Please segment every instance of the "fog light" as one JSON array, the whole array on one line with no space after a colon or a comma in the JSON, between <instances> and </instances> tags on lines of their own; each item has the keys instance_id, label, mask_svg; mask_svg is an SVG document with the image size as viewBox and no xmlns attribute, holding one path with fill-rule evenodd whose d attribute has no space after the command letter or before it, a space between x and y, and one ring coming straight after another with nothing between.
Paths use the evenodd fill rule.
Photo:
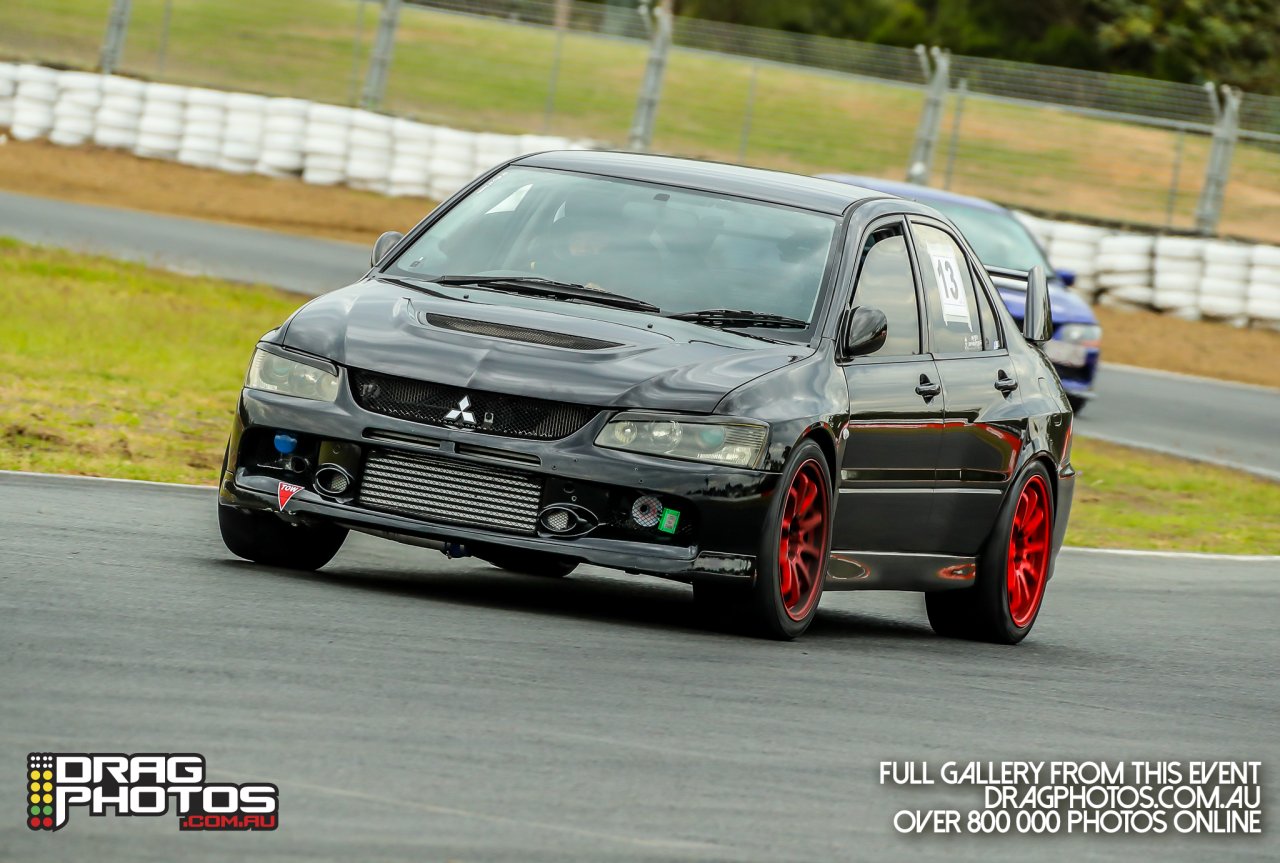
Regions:
<instances>
[{"instance_id":1,"label":"fog light","mask_svg":"<svg viewBox=\"0 0 1280 863\"><path fill-rule=\"evenodd\" d=\"M636 499L631 509L631 517L640 527L649 528L657 525L663 509L661 501L654 496L643 496Z\"/></svg>"},{"instance_id":2,"label":"fog light","mask_svg":"<svg viewBox=\"0 0 1280 863\"><path fill-rule=\"evenodd\" d=\"M316 471L315 480L315 486L318 491L329 496L340 496L347 492L353 484L353 478L347 471L340 467L332 464L327 464L322 466Z\"/></svg>"},{"instance_id":3,"label":"fog light","mask_svg":"<svg viewBox=\"0 0 1280 863\"><path fill-rule=\"evenodd\" d=\"M298 442L296 437L291 434L284 432L277 432L273 440L276 451L283 455L287 455L291 453L296 449Z\"/></svg>"}]
</instances>

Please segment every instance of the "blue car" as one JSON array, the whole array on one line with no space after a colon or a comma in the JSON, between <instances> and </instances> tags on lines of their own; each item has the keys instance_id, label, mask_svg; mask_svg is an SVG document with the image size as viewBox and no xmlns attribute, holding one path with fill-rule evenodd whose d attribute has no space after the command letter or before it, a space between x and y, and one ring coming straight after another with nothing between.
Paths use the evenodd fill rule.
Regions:
<instances>
[{"instance_id":1,"label":"blue car","mask_svg":"<svg viewBox=\"0 0 1280 863\"><path fill-rule=\"evenodd\" d=\"M1094 392L1094 380L1100 356L1101 327L1087 303L1066 289L1074 282L1074 273L1053 269L1044 249L1020 221L1006 208L985 200L918 185L864 176L832 174L825 178L918 201L941 211L958 227L986 266L1025 271L1038 264L1048 274L1054 332L1053 339L1043 345L1044 352L1056 368L1074 409L1078 412ZM1003 300L1013 316L1021 323L1025 304L1025 291L999 278L992 278Z\"/></svg>"}]
</instances>

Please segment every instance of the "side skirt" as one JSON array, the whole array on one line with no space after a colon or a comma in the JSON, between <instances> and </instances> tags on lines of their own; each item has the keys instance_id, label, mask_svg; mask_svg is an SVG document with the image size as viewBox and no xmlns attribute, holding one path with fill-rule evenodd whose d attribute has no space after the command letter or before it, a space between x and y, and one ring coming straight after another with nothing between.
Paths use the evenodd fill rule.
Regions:
<instances>
[{"instance_id":1,"label":"side skirt","mask_svg":"<svg viewBox=\"0 0 1280 863\"><path fill-rule=\"evenodd\" d=\"M972 586L976 576L976 557L917 553L870 552L831 550L824 590L884 590L929 591L959 589Z\"/></svg>"}]
</instances>

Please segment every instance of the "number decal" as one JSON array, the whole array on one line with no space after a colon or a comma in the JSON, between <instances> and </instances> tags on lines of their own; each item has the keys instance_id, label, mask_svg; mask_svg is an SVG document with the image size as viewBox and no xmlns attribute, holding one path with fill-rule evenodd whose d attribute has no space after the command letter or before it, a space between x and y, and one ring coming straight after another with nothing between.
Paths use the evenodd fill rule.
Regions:
<instances>
[{"instance_id":1,"label":"number decal","mask_svg":"<svg viewBox=\"0 0 1280 863\"><path fill-rule=\"evenodd\" d=\"M935 277L936 285L942 308L944 320L946 324L957 323L962 324L972 332L973 327L960 270L953 247L949 244L937 243L929 243L927 247Z\"/></svg>"}]
</instances>

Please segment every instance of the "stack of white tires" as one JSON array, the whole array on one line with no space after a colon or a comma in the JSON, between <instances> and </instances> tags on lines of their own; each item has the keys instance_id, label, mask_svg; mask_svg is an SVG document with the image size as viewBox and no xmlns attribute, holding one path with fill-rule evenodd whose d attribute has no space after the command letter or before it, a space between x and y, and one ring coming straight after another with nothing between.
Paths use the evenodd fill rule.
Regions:
<instances>
[{"instance_id":1,"label":"stack of white tires","mask_svg":"<svg viewBox=\"0 0 1280 863\"><path fill-rule=\"evenodd\" d=\"M143 108L134 149L135 155L148 158L177 159L182 144L188 88L158 83L148 83L144 89Z\"/></svg>"},{"instance_id":2,"label":"stack of white tires","mask_svg":"<svg viewBox=\"0 0 1280 863\"><path fill-rule=\"evenodd\" d=\"M345 181L349 140L354 110L344 107L310 102L307 111L307 124L305 132L303 178L308 183L320 185L335 185Z\"/></svg>"},{"instance_id":3,"label":"stack of white tires","mask_svg":"<svg viewBox=\"0 0 1280 863\"><path fill-rule=\"evenodd\" d=\"M440 127L435 130L435 145L430 162L430 197L442 200L452 195L468 183L475 175L475 133Z\"/></svg>"},{"instance_id":4,"label":"stack of white tires","mask_svg":"<svg viewBox=\"0 0 1280 863\"><path fill-rule=\"evenodd\" d=\"M230 94L222 91L194 87L188 89L184 115L184 126L178 157L179 162L201 168L218 168L226 125L227 109Z\"/></svg>"},{"instance_id":5,"label":"stack of white tires","mask_svg":"<svg viewBox=\"0 0 1280 863\"><path fill-rule=\"evenodd\" d=\"M58 92L57 80L58 72L38 66L23 64L13 71L14 87L10 133L15 140L24 141L47 137L54 127L54 108Z\"/></svg>"},{"instance_id":6,"label":"stack of white tires","mask_svg":"<svg viewBox=\"0 0 1280 863\"><path fill-rule=\"evenodd\" d=\"M395 120L389 116L361 110L353 112L349 138L345 174L347 183L354 188L385 194L388 190L393 151L392 131Z\"/></svg>"},{"instance_id":7,"label":"stack of white tires","mask_svg":"<svg viewBox=\"0 0 1280 863\"><path fill-rule=\"evenodd\" d=\"M14 64L0 62L0 128L10 128L13 122L14 102L17 86L17 68Z\"/></svg>"},{"instance_id":8,"label":"stack of white tires","mask_svg":"<svg viewBox=\"0 0 1280 863\"><path fill-rule=\"evenodd\" d=\"M1147 307L1151 306L1154 296L1153 277L1153 254L1155 237L1143 235L1119 233L1103 237L1098 245L1099 253L1097 259L1097 282L1100 294L1100 302L1111 305Z\"/></svg>"},{"instance_id":9,"label":"stack of white tires","mask_svg":"<svg viewBox=\"0 0 1280 863\"><path fill-rule=\"evenodd\" d=\"M80 146L93 139L95 127L95 118L103 97L101 76L79 72L61 72L57 78L58 92L53 109L53 126L48 136L50 141L61 146Z\"/></svg>"},{"instance_id":10,"label":"stack of white tires","mask_svg":"<svg viewBox=\"0 0 1280 863\"><path fill-rule=\"evenodd\" d=\"M430 163L435 141L436 127L401 118L397 118L393 124L391 134L393 145L388 181L387 193L393 196L426 197L430 195Z\"/></svg>"},{"instance_id":11,"label":"stack of white tires","mask_svg":"<svg viewBox=\"0 0 1280 863\"><path fill-rule=\"evenodd\" d=\"M301 174L304 166L308 110L311 103L304 100L291 98L270 98L265 105L260 157L255 166L256 173L276 177L295 177Z\"/></svg>"},{"instance_id":12,"label":"stack of white tires","mask_svg":"<svg viewBox=\"0 0 1280 863\"><path fill-rule=\"evenodd\" d=\"M1198 307L1199 285L1203 275L1203 255L1204 241L1198 238L1163 236L1154 241L1154 270L1152 306L1158 310L1188 319L1196 319L1201 315Z\"/></svg>"},{"instance_id":13,"label":"stack of white tires","mask_svg":"<svg viewBox=\"0 0 1280 863\"><path fill-rule=\"evenodd\" d=\"M1072 290L1092 302L1097 292L1098 257L1100 253L1100 244L1107 230L1093 226L1059 222L1043 224L1042 230L1047 237L1046 245L1050 260L1054 267L1075 273L1075 280Z\"/></svg>"},{"instance_id":14,"label":"stack of white tires","mask_svg":"<svg viewBox=\"0 0 1280 863\"><path fill-rule=\"evenodd\" d=\"M1246 322L1246 297L1249 281L1251 247L1243 244L1211 241L1204 245L1204 256L1205 266L1199 289L1198 307L1202 316L1242 325Z\"/></svg>"},{"instance_id":15,"label":"stack of white tires","mask_svg":"<svg viewBox=\"0 0 1280 863\"><path fill-rule=\"evenodd\" d=\"M102 76L102 99L94 120L93 140L98 146L132 150L136 145L144 103L145 84L139 80L118 76Z\"/></svg>"},{"instance_id":16,"label":"stack of white tires","mask_svg":"<svg viewBox=\"0 0 1280 863\"><path fill-rule=\"evenodd\" d=\"M1273 329L1280 329L1280 247L1259 245L1252 248L1248 288L1246 296L1246 311L1252 324Z\"/></svg>"},{"instance_id":17,"label":"stack of white tires","mask_svg":"<svg viewBox=\"0 0 1280 863\"><path fill-rule=\"evenodd\" d=\"M240 174L253 173L261 157L268 100L265 96L243 93L232 93L227 97L225 122L217 166L219 170Z\"/></svg>"}]
</instances>

